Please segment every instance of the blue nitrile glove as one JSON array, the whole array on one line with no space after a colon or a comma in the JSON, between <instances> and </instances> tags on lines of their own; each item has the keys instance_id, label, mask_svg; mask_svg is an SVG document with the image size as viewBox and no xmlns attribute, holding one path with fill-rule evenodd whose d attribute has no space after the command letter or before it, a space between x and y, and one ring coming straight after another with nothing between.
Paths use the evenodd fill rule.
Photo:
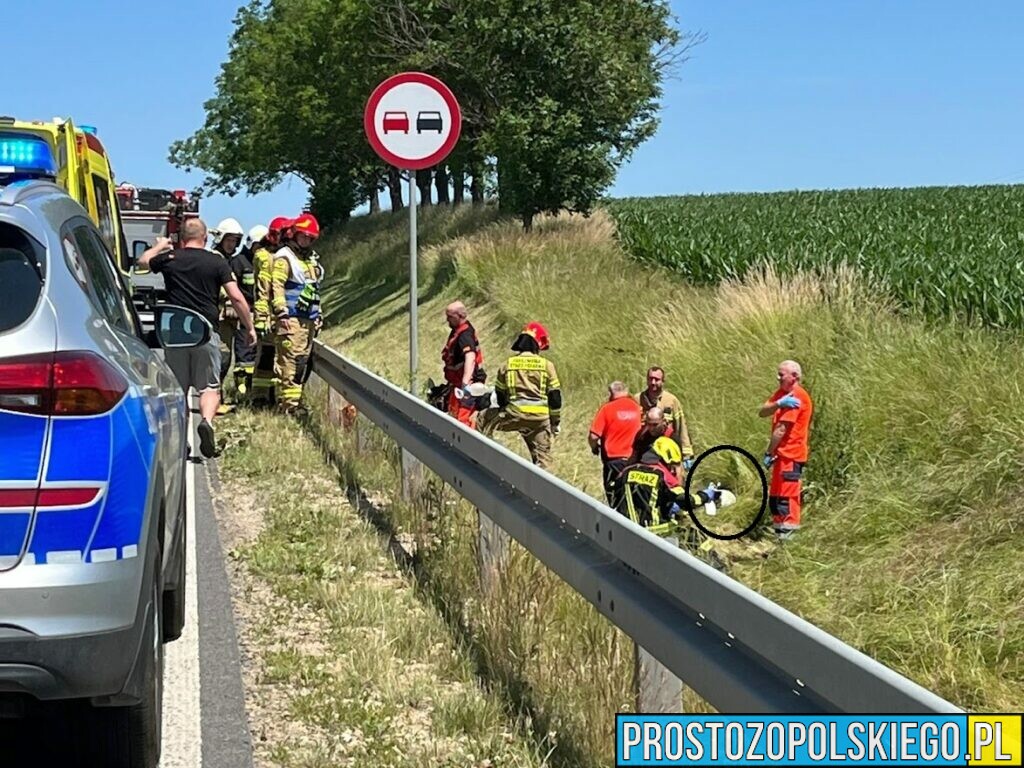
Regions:
<instances>
[{"instance_id":1,"label":"blue nitrile glove","mask_svg":"<svg viewBox=\"0 0 1024 768\"><path fill-rule=\"evenodd\" d=\"M721 496L721 492L714 483L709 483L708 487L701 492L706 496L708 501L717 502Z\"/></svg>"},{"instance_id":2,"label":"blue nitrile glove","mask_svg":"<svg viewBox=\"0 0 1024 768\"><path fill-rule=\"evenodd\" d=\"M670 509L668 514L670 519L675 519L679 516L681 512L681 508L677 503L673 503Z\"/></svg>"},{"instance_id":3,"label":"blue nitrile glove","mask_svg":"<svg viewBox=\"0 0 1024 768\"><path fill-rule=\"evenodd\" d=\"M791 394L787 394L776 401L777 408L786 409L799 408L801 404L799 399Z\"/></svg>"},{"instance_id":4,"label":"blue nitrile glove","mask_svg":"<svg viewBox=\"0 0 1024 768\"><path fill-rule=\"evenodd\" d=\"M762 461L765 468L770 468L775 460L769 453L765 453Z\"/></svg>"},{"instance_id":5,"label":"blue nitrile glove","mask_svg":"<svg viewBox=\"0 0 1024 768\"><path fill-rule=\"evenodd\" d=\"M694 460L691 456L683 459L682 464L684 470L688 472L692 468L694 464Z\"/></svg>"}]
</instances>

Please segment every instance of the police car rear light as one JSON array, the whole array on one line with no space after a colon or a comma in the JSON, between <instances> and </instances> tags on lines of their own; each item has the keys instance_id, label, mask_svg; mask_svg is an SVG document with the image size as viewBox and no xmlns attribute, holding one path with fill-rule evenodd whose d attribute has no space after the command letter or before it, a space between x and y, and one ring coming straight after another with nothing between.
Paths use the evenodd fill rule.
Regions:
<instances>
[{"instance_id":1,"label":"police car rear light","mask_svg":"<svg viewBox=\"0 0 1024 768\"><path fill-rule=\"evenodd\" d=\"M128 382L110 363L92 352L57 352L54 357L53 390L53 415L91 415L107 412L121 400L128 388Z\"/></svg>"},{"instance_id":2,"label":"police car rear light","mask_svg":"<svg viewBox=\"0 0 1024 768\"><path fill-rule=\"evenodd\" d=\"M27 356L0 360L0 409L31 414L61 416L84 416L101 414L110 410L121 400L128 388L128 382L111 364L94 353L79 351Z\"/></svg>"},{"instance_id":3,"label":"police car rear light","mask_svg":"<svg viewBox=\"0 0 1024 768\"><path fill-rule=\"evenodd\" d=\"M101 487L70 487L66 488L43 488L38 492L37 507L58 507L85 506L94 502L101 492Z\"/></svg>"},{"instance_id":4,"label":"police car rear light","mask_svg":"<svg viewBox=\"0 0 1024 768\"><path fill-rule=\"evenodd\" d=\"M101 493L102 488L95 486L90 487L38 488L0 488L0 508L19 509L34 507L44 507L48 508L63 507L78 507L87 506L93 503Z\"/></svg>"},{"instance_id":5,"label":"police car rear light","mask_svg":"<svg viewBox=\"0 0 1024 768\"><path fill-rule=\"evenodd\" d=\"M24 413L41 414L48 414L50 389L52 381L52 353L0 360L0 409Z\"/></svg>"}]
</instances>

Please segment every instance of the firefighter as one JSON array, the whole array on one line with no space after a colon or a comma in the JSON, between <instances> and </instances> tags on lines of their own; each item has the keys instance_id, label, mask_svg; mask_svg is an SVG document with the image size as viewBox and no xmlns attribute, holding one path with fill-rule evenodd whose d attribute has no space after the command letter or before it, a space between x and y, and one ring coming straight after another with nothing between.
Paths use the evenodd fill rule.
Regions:
<instances>
[{"instance_id":1,"label":"firefighter","mask_svg":"<svg viewBox=\"0 0 1024 768\"><path fill-rule=\"evenodd\" d=\"M683 457L682 468L687 471L692 467L694 453L690 439L681 403L676 396L664 388L665 370L659 366L651 366L647 372L647 388L637 395L637 401L645 413L654 407L660 408L671 427L671 436L680 447Z\"/></svg>"},{"instance_id":2,"label":"firefighter","mask_svg":"<svg viewBox=\"0 0 1024 768\"><path fill-rule=\"evenodd\" d=\"M549 332L540 323L530 322L523 329L511 347L516 354L508 358L498 371L494 386L499 407L486 411L481 417L479 427L482 433L490 436L495 431L516 431L523 436L534 464L545 469L550 466L553 435L559 434L562 403L561 386L553 363L538 354L550 348Z\"/></svg>"},{"instance_id":3,"label":"firefighter","mask_svg":"<svg viewBox=\"0 0 1024 768\"><path fill-rule=\"evenodd\" d=\"M229 264L235 276L241 291L248 304L250 313L254 312L256 282L254 260L255 250L268 233L268 228L262 225L256 225L250 229L244 246L229 259ZM247 332L236 324L233 340L234 364L234 378L237 394L242 397L251 393L253 382L256 354L256 345L250 343Z\"/></svg>"},{"instance_id":4,"label":"firefighter","mask_svg":"<svg viewBox=\"0 0 1024 768\"><path fill-rule=\"evenodd\" d=\"M448 305L445 310L446 320L451 330L441 354L448 391L447 400L447 412L461 423L471 428L476 426L476 400L469 392L470 386L475 383L482 383L486 378L483 368L483 355L475 329L469 321L466 307L460 300Z\"/></svg>"},{"instance_id":5,"label":"firefighter","mask_svg":"<svg viewBox=\"0 0 1024 768\"><path fill-rule=\"evenodd\" d=\"M684 487L678 480L677 473L683 457L677 443L669 437L663 436L655 440L639 461L624 467L620 479L621 492L616 508L620 513L656 534L663 535L676 529L689 511L702 507L707 514L716 514L717 508L730 506L736 502L734 493L711 484L705 489L687 496ZM693 533L697 533L695 528L687 526Z\"/></svg>"},{"instance_id":6,"label":"firefighter","mask_svg":"<svg viewBox=\"0 0 1024 768\"><path fill-rule=\"evenodd\" d=\"M320 309L320 284L324 272L313 256L313 244L320 234L318 221L312 214L304 213L292 222L285 244L274 256L272 270L272 308L276 321L276 361L280 382L278 397L280 409L291 414L300 411L302 388L305 381L313 341L322 324Z\"/></svg>"},{"instance_id":7,"label":"firefighter","mask_svg":"<svg viewBox=\"0 0 1024 768\"><path fill-rule=\"evenodd\" d=\"M238 325L238 318L234 308L227 299L226 293L222 289L219 332L221 360L220 367L220 381L225 381L232 364L232 349ZM212 250L230 262L241 243L245 233L240 223L235 218L226 218L210 231L212 239ZM222 403L218 410L221 415L230 411L231 407Z\"/></svg>"},{"instance_id":8,"label":"firefighter","mask_svg":"<svg viewBox=\"0 0 1024 768\"><path fill-rule=\"evenodd\" d=\"M802 477L808 456L809 427L813 411L813 404L809 394L802 386L802 369L798 362L787 360L780 363L777 373L778 388L759 410L760 417L772 418L772 434L763 461L765 467L771 469L771 479L769 491L769 506L772 513L774 530L779 541L790 539L801 526L802 488Z\"/></svg>"},{"instance_id":9,"label":"firefighter","mask_svg":"<svg viewBox=\"0 0 1024 768\"><path fill-rule=\"evenodd\" d=\"M276 375L275 368L275 329L271 311L273 279L272 266L274 254L279 248L283 234L291 224L291 219L276 216L271 222L263 239L254 244L253 265L256 278L255 287L254 322L259 339L256 350L252 389L253 402L259 404L273 404L275 400Z\"/></svg>"}]
</instances>

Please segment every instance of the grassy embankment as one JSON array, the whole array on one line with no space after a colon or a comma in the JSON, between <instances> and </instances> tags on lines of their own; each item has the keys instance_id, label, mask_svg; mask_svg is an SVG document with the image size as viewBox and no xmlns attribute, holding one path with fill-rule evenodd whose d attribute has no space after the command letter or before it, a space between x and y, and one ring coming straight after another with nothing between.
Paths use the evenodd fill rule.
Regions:
<instances>
[{"instance_id":1,"label":"grassy embankment","mask_svg":"<svg viewBox=\"0 0 1024 768\"><path fill-rule=\"evenodd\" d=\"M646 364L658 362L668 369L668 385L682 398L698 449L729 442L761 454L768 429L755 410L773 388L775 364L787 356L802 361L817 407L804 530L796 544L762 558L737 549L729 551L733 576L962 706L983 711L1019 711L1024 705L1024 584L1019 537L1024 511L1020 486L1024 425L1020 402L1024 379L1024 349L1016 339L990 331L924 321L895 313L892 301L848 270L780 279L766 272L716 286L693 287L665 270L635 263L622 252L609 218L543 221L530 236L486 211L428 212L423 223L421 356L425 373L435 362L446 331L441 314L445 302L462 296L473 309L492 369L523 321L537 318L548 325L568 404L553 471L596 496L600 494L599 468L584 444L587 425L613 377L639 387ZM515 559L503 601L481 602L473 564L474 517L463 505L445 506L438 517L392 505L394 524L431 544L419 552L422 571L451 614L462 621L487 673L559 735L554 760L566 765L608 760L613 711L629 706L629 648L604 620L525 555ZM406 378L405 217L358 221L325 250L330 266L328 342L397 382ZM749 478L724 463L713 470L748 491ZM394 474L375 462L376 484L393 482Z\"/></svg>"}]
</instances>

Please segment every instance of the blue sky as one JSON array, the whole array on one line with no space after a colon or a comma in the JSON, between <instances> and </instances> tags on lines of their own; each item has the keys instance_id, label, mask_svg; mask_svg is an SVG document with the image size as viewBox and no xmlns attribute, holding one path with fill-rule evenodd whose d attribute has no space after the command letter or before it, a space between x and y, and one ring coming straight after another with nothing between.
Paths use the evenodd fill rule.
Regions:
<instances>
[{"instance_id":1,"label":"blue sky","mask_svg":"<svg viewBox=\"0 0 1024 768\"><path fill-rule=\"evenodd\" d=\"M708 37L665 88L661 129L625 166L611 192L617 195L855 187L1024 182L1024 3L1014 0L988 0L978 3L931 0L705 0L672 3L682 29L706 31ZM238 0L180 0L170 5L113 0L50 0L46 3L7 2L0 27L7 69L0 92L0 113L31 119L65 115L97 127L114 160L118 179L151 186L190 187L199 181L167 163L167 145L199 128L230 33ZM213 222L232 214L247 228L282 213L297 212L305 200L305 188L296 180L266 195L205 200L204 217ZM25 62L11 75L12 63Z\"/></svg>"},{"instance_id":2,"label":"blue sky","mask_svg":"<svg viewBox=\"0 0 1024 768\"><path fill-rule=\"evenodd\" d=\"M656 137L639 149L612 189L618 195L826 188L1024 182L1024 3L1014 0L988 0L976 3L933 0L781 0L706 0L672 3L682 29L706 31L708 37L665 89L661 127Z\"/></svg>"}]
</instances>

